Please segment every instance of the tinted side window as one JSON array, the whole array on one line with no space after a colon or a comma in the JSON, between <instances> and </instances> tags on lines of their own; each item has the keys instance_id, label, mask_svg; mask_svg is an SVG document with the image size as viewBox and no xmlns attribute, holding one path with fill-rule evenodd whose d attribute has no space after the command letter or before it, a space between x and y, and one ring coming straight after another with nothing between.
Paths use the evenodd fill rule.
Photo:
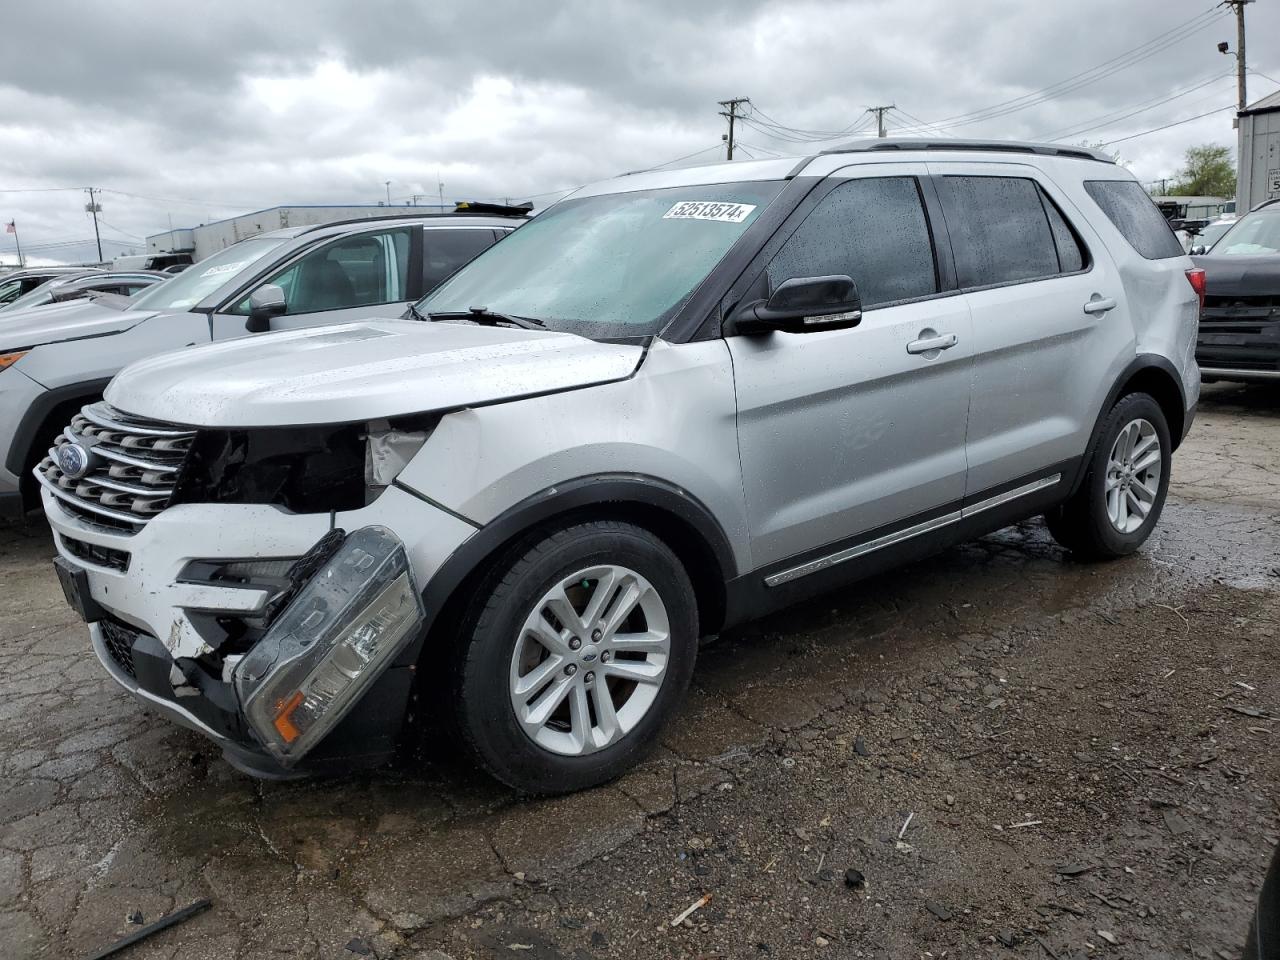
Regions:
<instances>
[{"instance_id":1,"label":"tinted side window","mask_svg":"<svg viewBox=\"0 0 1280 960\"><path fill-rule=\"evenodd\" d=\"M1087 258L1076 234L1052 200L1042 190L1041 195L1059 258L1059 270L1063 273L1072 273L1083 269Z\"/></svg>"},{"instance_id":2,"label":"tinted side window","mask_svg":"<svg viewBox=\"0 0 1280 960\"><path fill-rule=\"evenodd\" d=\"M1169 224L1143 188L1134 180L1114 181L1085 181L1085 189L1133 248L1146 259L1160 259L1181 256L1185 253Z\"/></svg>"},{"instance_id":3,"label":"tinted side window","mask_svg":"<svg viewBox=\"0 0 1280 960\"><path fill-rule=\"evenodd\" d=\"M422 291L427 292L449 277L494 242L493 231L488 229L429 229L425 231L425 259Z\"/></svg>"},{"instance_id":4,"label":"tinted side window","mask_svg":"<svg viewBox=\"0 0 1280 960\"><path fill-rule=\"evenodd\" d=\"M940 179L939 192L946 218L960 287L970 288L1053 276L1059 272L1058 255L1036 182L1025 178L976 176L945 176Z\"/></svg>"},{"instance_id":5,"label":"tinted side window","mask_svg":"<svg viewBox=\"0 0 1280 960\"><path fill-rule=\"evenodd\" d=\"M937 293L938 287L930 233L915 177L887 177L850 180L838 186L825 196L771 261L767 269L770 292L787 279L815 276L848 275L857 283L864 308Z\"/></svg>"},{"instance_id":6,"label":"tinted side window","mask_svg":"<svg viewBox=\"0 0 1280 960\"><path fill-rule=\"evenodd\" d=\"M279 286L285 294L288 315L302 314L408 300L407 282L411 228L398 228L387 232L351 236L320 246L264 282ZM249 311L249 298L245 297L231 312L246 315Z\"/></svg>"}]
</instances>

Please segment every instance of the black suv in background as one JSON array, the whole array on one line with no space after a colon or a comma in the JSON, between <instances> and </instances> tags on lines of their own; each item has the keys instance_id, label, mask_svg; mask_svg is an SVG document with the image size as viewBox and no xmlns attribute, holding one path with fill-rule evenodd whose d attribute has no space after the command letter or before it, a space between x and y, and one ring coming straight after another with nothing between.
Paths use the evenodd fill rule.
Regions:
<instances>
[{"instance_id":1,"label":"black suv in background","mask_svg":"<svg viewBox=\"0 0 1280 960\"><path fill-rule=\"evenodd\" d=\"M1280 381L1280 197L1264 202L1238 221L1214 244L1211 254L1192 258L1206 273L1207 289L1201 316L1196 355L1204 381Z\"/></svg>"}]
</instances>

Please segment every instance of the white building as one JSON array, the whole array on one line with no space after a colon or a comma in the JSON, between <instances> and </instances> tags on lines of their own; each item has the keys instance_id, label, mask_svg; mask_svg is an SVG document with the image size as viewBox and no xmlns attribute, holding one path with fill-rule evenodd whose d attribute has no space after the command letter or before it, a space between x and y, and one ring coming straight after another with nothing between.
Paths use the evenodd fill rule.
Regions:
<instances>
[{"instance_id":1,"label":"white building","mask_svg":"<svg viewBox=\"0 0 1280 960\"><path fill-rule=\"evenodd\" d=\"M1243 214L1265 200L1280 197L1280 90L1251 104L1238 114L1238 182L1237 187L1238 211Z\"/></svg>"},{"instance_id":2,"label":"white building","mask_svg":"<svg viewBox=\"0 0 1280 960\"><path fill-rule=\"evenodd\" d=\"M198 261L240 240L262 233L292 226L305 226L344 220L440 212L439 204L409 206L373 204L340 206L328 205L278 206L194 227L174 229L146 237L147 253L152 254L190 254L193 261Z\"/></svg>"}]
</instances>

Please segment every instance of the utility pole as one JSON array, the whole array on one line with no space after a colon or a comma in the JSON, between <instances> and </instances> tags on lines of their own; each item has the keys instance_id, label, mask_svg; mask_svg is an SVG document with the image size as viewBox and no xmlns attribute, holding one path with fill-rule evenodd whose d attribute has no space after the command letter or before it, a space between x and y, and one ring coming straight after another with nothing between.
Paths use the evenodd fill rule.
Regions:
<instances>
[{"instance_id":1,"label":"utility pole","mask_svg":"<svg viewBox=\"0 0 1280 960\"><path fill-rule=\"evenodd\" d=\"M444 185L440 177L439 170L437 173L437 181L440 209L441 213L445 212L444 193L443 194Z\"/></svg>"},{"instance_id":2,"label":"utility pole","mask_svg":"<svg viewBox=\"0 0 1280 960\"><path fill-rule=\"evenodd\" d=\"M25 265L21 249L20 240L16 226L16 220L11 220L7 226L7 232L13 233L16 246L18 261L18 268L22 269Z\"/></svg>"},{"instance_id":3,"label":"utility pole","mask_svg":"<svg viewBox=\"0 0 1280 960\"><path fill-rule=\"evenodd\" d=\"M387 179L384 183L386 191L386 207L391 205L390 189L389 189L391 181Z\"/></svg>"},{"instance_id":4,"label":"utility pole","mask_svg":"<svg viewBox=\"0 0 1280 960\"><path fill-rule=\"evenodd\" d=\"M85 189L89 196L89 203L85 205L86 212L90 212L93 217L95 233L95 239L97 246L98 262L103 262L103 258L98 221L98 213L101 212L101 205L95 201L95 187L89 187Z\"/></svg>"},{"instance_id":5,"label":"utility pole","mask_svg":"<svg viewBox=\"0 0 1280 960\"><path fill-rule=\"evenodd\" d=\"M1247 107L1247 88L1246 75L1247 71L1246 50L1245 5L1254 0L1222 0L1222 5L1232 8L1235 13L1237 21L1237 47L1234 51L1237 63L1238 110L1243 112ZM1227 43L1218 43L1219 52L1226 53L1231 52Z\"/></svg>"},{"instance_id":6,"label":"utility pole","mask_svg":"<svg viewBox=\"0 0 1280 960\"><path fill-rule=\"evenodd\" d=\"M723 137L727 145L727 160L733 160L734 156L735 136L735 120L739 116L738 109L739 105L751 103L748 97L740 97L722 101L718 104L726 109L719 113L728 119L728 133Z\"/></svg>"},{"instance_id":7,"label":"utility pole","mask_svg":"<svg viewBox=\"0 0 1280 960\"><path fill-rule=\"evenodd\" d=\"M878 138L885 138L887 135L885 124L885 115L887 111L895 108L896 104L872 107L867 109L866 112L875 114L877 121Z\"/></svg>"}]
</instances>

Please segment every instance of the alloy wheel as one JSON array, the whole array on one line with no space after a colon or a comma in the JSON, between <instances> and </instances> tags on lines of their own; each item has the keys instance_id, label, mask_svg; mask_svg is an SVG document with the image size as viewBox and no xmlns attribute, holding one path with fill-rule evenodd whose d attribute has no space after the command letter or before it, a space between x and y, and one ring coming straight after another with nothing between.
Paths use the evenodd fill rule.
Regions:
<instances>
[{"instance_id":1,"label":"alloy wheel","mask_svg":"<svg viewBox=\"0 0 1280 960\"><path fill-rule=\"evenodd\" d=\"M669 662L671 639L667 610L657 591L642 575L625 567L608 564L580 570L554 584L536 604L524 623L512 654L509 682L510 701L519 725L534 742L550 752L571 756L591 754L621 740L642 719L655 702Z\"/></svg>"},{"instance_id":2,"label":"alloy wheel","mask_svg":"<svg viewBox=\"0 0 1280 960\"><path fill-rule=\"evenodd\" d=\"M1162 467L1162 460L1159 436L1154 426L1145 419L1135 419L1121 429L1112 447L1107 465L1105 492L1107 512L1111 524L1119 533L1129 534L1139 529L1155 506L1160 486Z\"/></svg>"}]
</instances>

